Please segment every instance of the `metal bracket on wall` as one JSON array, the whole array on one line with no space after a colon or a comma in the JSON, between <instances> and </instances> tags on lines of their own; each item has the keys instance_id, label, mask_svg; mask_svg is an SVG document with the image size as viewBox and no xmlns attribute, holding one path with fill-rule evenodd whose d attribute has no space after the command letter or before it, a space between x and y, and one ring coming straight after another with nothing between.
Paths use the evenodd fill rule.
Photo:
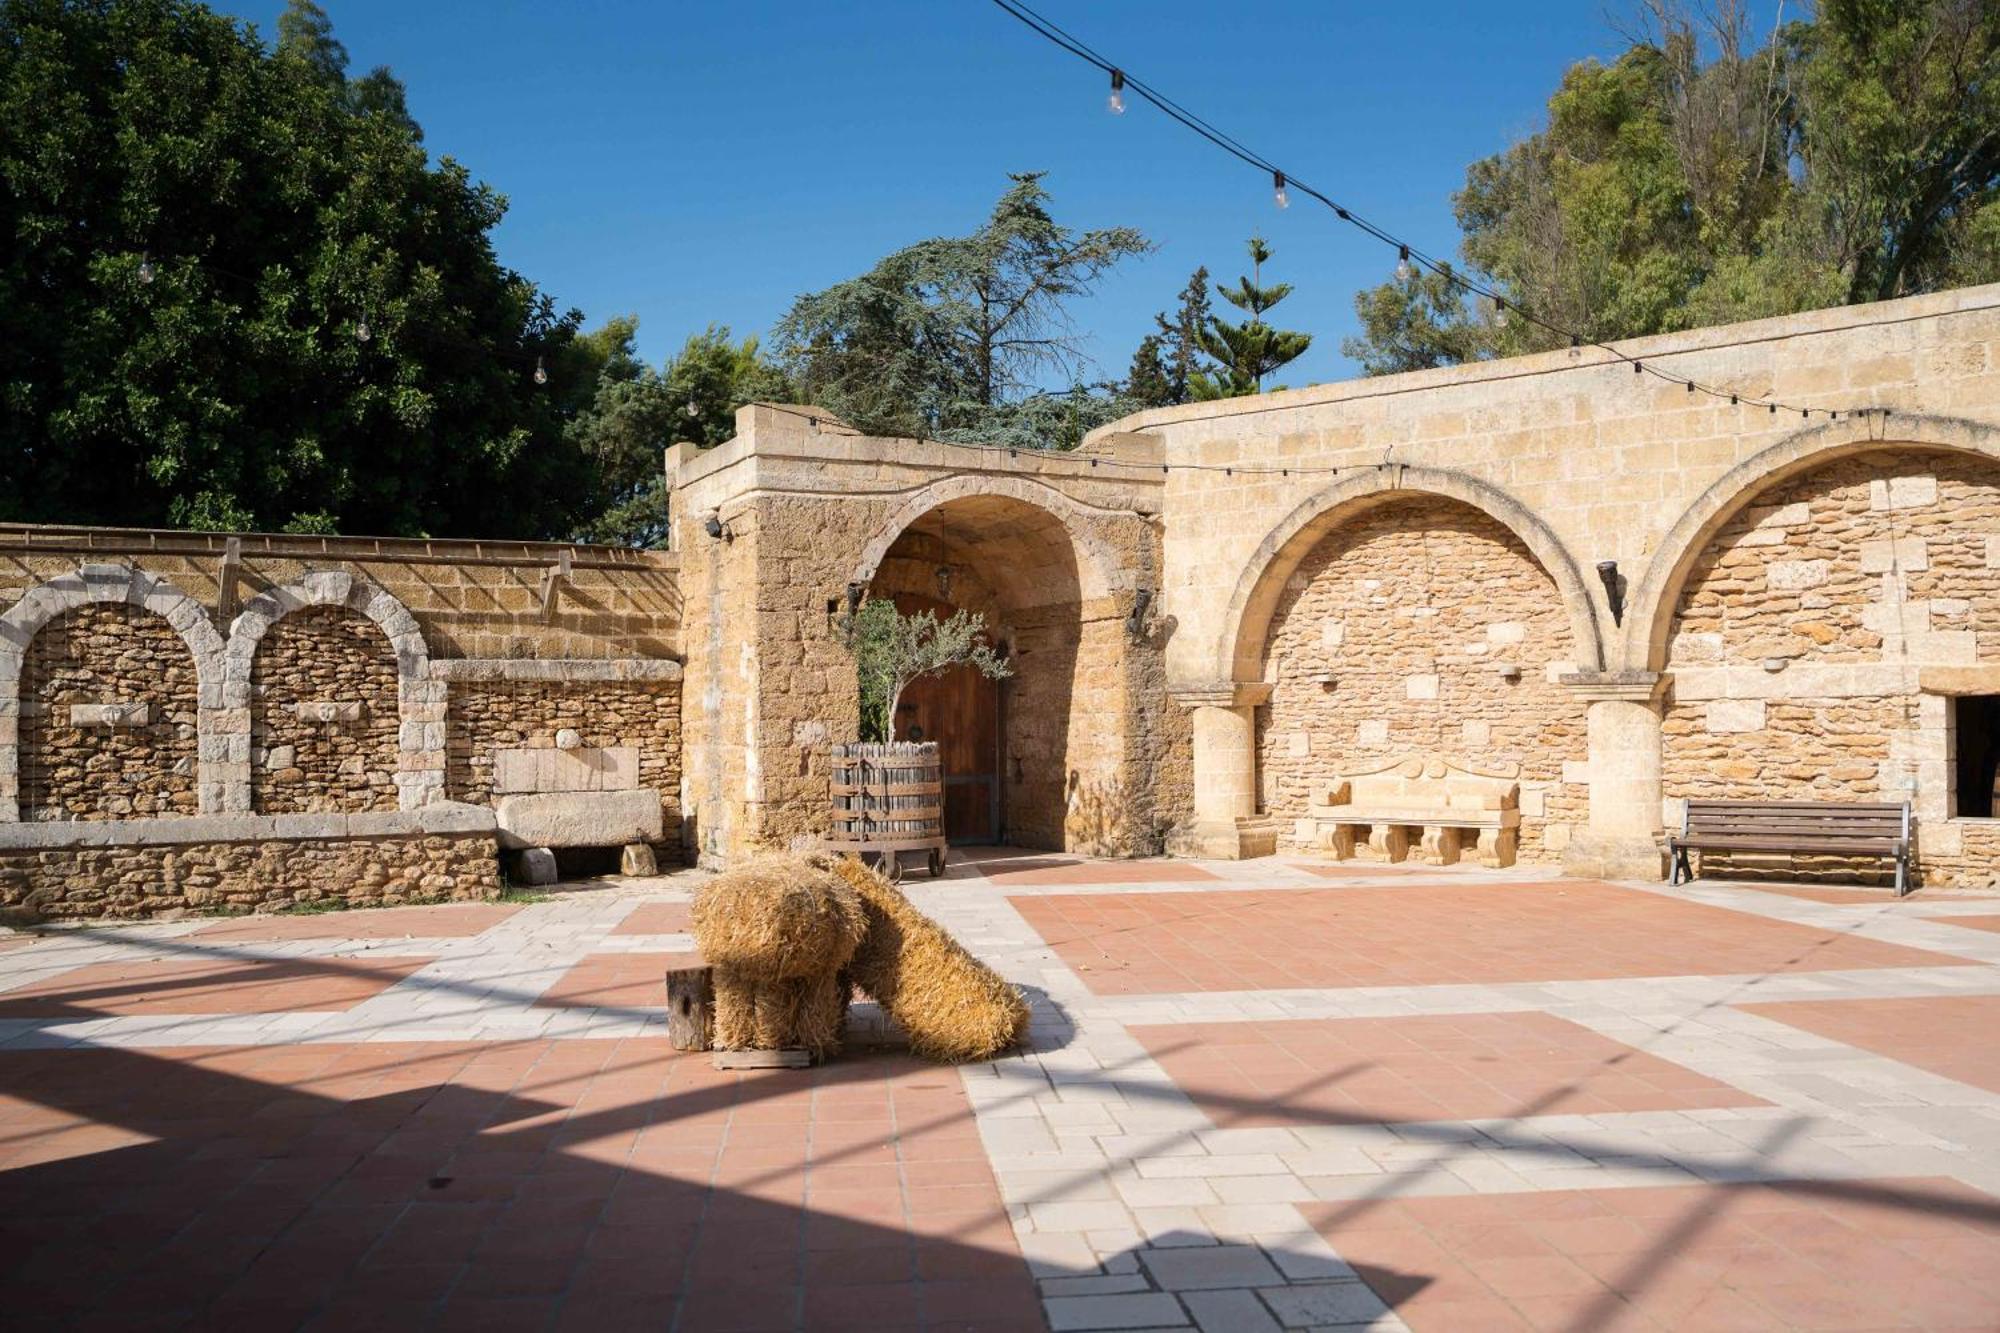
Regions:
<instances>
[{"instance_id":1,"label":"metal bracket on wall","mask_svg":"<svg viewBox=\"0 0 2000 1333\"><path fill-rule=\"evenodd\" d=\"M540 616L542 623L547 624L552 620L556 607L560 588L570 580L572 572L572 552L566 549L558 554L557 562L543 571L540 589Z\"/></svg>"},{"instance_id":2,"label":"metal bracket on wall","mask_svg":"<svg viewBox=\"0 0 2000 1333\"><path fill-rule=\"evenodd\" d=\"M238 585L242 570L242 546L240 537L231 536L226 539L218 575L217 611L219 620L225 625L232 621L240 609Z\"/></svg>"}]
</instances>

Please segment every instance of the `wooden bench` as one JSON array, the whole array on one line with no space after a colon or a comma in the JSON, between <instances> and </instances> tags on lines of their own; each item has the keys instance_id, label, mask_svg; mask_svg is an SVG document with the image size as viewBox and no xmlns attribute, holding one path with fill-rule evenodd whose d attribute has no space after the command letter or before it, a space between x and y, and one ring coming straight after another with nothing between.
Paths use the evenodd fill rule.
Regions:
<instances>
[{"instance_id":1,"label":"wooden bench","mask_svg":"<svg viewBox=\"0 0 2000 1333\"><path fill-rule=\"evenodd\" d=\"M1486 867L1514 865L1519 842L1518 767L1504 773L1480 773L1442 756L1409 757L1378 768L1344 776L1315 794L1308 814L1317 823L1320 844L1344 861L1357 855L1357 844L1366 845L1370 858L1399 863L1410 855L1412 835L1416 834L1418 859L1428 864L1450 865L1470 851Z\"/></svg>"},{"instance_id":2,"label":"wooden bench","mask_svg":"<svg viewBox=\"0 0 2000 1333\"><path fill-rule=\"evenodd\" d=\"M1674 885L1694 879L1691 851L1746 851L1810 853L1840 856L1894 858L1896 890L1899 896L1907 892L1911 837L1911 815L1908 803L1846 803L1745 800L1688 800L1680 834L1669 836Z\"/></svg>"}]
</instances>

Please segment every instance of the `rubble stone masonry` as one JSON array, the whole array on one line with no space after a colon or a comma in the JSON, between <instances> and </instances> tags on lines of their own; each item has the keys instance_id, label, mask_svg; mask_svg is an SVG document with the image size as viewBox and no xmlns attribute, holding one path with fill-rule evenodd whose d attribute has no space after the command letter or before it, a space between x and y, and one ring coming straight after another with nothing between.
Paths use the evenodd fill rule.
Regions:
<instances>
[{"instance_id":1,"label":"rubble stone masonry","mask_svg":"<svg viewBox=\"0 0 2000 1333\"><path fill-rule=\"evenodd\" d=\"M1303 820L1314 789L1401 759L1445 756L1479 771L1519 776L1522 789L1521 858L1559 853L1585 807L1585 789L1576 779L1586 752L1582 713L1555 680L1574 666L1566 614L1552 582L1519 539L1493 518L1456 501L1415 495L1378 506L1324 537L1290 577L1273 618L1267 673L1274 683L1268 708L1260 711L1259 760L1265 810L1280 818L1282 843L1311 847L1313 831Z\"/></svg>"},{"instance_id":2,"label":"rubble stone masonry","mask_svg":"<svg viewBox=\"0 0 2000 1333\"><path fill-rule=\"evenodd\" d=\"M398 809L397 783L399 716L397 660L389 640L375 623L341 607L314 607L287 615L268 630L257 650L253 673L252 750L253 809L259 813L345 812Z\"/></svg>"},{"instance_id":3,"label":"rubble stone masonry","mask_svg":"<svg viewBox=\"0 0 2000 1333\"><path fill-rule=\"evenodd\" d=\"M20 773L22 818L33 821L90 820L193 814L197 811L197 671L188 647L162 616L125 604L91 604L68 611L44 627L30 645L23 674L20 726L25 760Z\"/></svg>"}]
</instances>

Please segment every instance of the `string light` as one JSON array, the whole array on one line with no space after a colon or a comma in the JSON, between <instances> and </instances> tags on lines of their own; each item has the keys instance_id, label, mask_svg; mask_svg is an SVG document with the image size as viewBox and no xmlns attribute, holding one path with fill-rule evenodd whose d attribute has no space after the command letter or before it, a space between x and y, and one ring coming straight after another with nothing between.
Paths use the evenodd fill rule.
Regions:
<instances>
[{"instance_id":1,"label":"string light","mask_svg":"<svg viewBox=\"0 0 2000 1333\"><path fill-rule=\"evenodd\" d=\"M537 356L532 378L536 385L545 385L548 379L548 375L543 363L542 357Z\"/></svg>"},{"instance_id":2,"label":"string light","mask_svg":"<svg viewBox=\"0 0 2000 1333\"><path fill-rule=\"evenodd\" d=\"M1426 254L1278 167L1274 162L1108 59L1021 0L993 0L997 7L1044 39L1073 56L1115 76L1118 88L1129 87L1158 111L1240 161L1272 174L1280 208L1289 203L1289 191L1296 190L1327 207L1339 220L1398 250L1397 282L1408 284L1418 264L1434 273L1468 299L1485 298L1499 303L1501 295L1456 271L1450 263ZM1513 309L1525 322L1577 347L1586 342L1618 360L1634 363L1635 375L1646 372L1634 357L1612 344L1563 328L1517 305ZM1731 396L1727 391L1701 382L1655 371L1660 378L1689 385L1689 390L1720 399ZM1808 418L1813 408L1801 409Z\"/></svg>"},{"instance_id":3,"label":"string light","mask_svg":"<svg viewBox=\"0 0 2000 1333\"><path fill-rule=\"evenodd\" d=\"M1107 103L1109 112L1115 115L1122 115L1126 109L1123 93L1124 85L1124 77L1122 71L1114 69L1110 71L1111 88Z\"/></svg>"},{"instance_id":4,"label":"string light","mask_svg":"<svg viewBox=\"0 0 2000 1333\"><path fill-rule=\"evenodd\" d=\"M354 330L354 335L357 341L366 344L372 339L372 332L365 307Z\"/></svg>"},{"instance_id":5,"label":"string light","mask_svg":"<svg viewBox=\"0 0 2000 1333\"><path fill-rule=\"evenodd\" d=\"M1508 314L1506 301L1496 296L1493 300L1494 323L1497 328L1504 329L1508 326Z\"/></svg>"},{"instance_id":6,"label":"string light","mask_svg":"<svg viewBox=\"0 0 2000 1333\"><path fill-rule=\"evenodd\" d=\"M698 417L700 413L699 407L691 394L683 410L684 415L690 419Z\"/></svg>"},{"instance_id":7,"label":"string light","mask_svg":"<svg viewBox=\"0 0 2000 1333\"><path fill-rule=\"evenodd\" d=\"M142 250L142 256L137 271L137 279L143 285L149 285L155 280L156 270L148 252Z\"/></svg>"},{"instance_id":8,"label":"string light","mask_svg":"<svg viewBox=\"0 0 2000 1333\"><path fill-rule=\"evenodd\" d=\"M1273 171L1274 203L1280 210L1288 208L1290 200L1287 190L1287 183L1285 175L1282 171Z\"/></svg>"}]
</instances>

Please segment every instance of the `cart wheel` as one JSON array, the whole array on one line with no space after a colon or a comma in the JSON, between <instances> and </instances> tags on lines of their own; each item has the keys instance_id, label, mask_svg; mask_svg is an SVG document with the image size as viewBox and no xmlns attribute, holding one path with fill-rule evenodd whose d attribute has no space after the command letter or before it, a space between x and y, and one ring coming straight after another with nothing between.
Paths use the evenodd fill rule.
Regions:
<instances>
[{"instance_id":1,"label":"cart wheel","mask_svg":"<svg viewBox=\"0 0 2000 1333\"><path fill-rule=\"evenodd\" d=\"M903 873L903 868L899 853L894 852L878 853L875 862L875 869L892 884L900 883Z\"/></svg>"},{"instance_id":2,"label":"cart wheel","mask_svg":"<svg viewBox=\"0 0 2000 1333\"><path fill-rule=\"evenodd\" d=\"M946 859L946 852L941 849L931 849L928 854L928 865L929 877L933 879L939 878L944 874Z\"/></svg>"}]
</instances>

